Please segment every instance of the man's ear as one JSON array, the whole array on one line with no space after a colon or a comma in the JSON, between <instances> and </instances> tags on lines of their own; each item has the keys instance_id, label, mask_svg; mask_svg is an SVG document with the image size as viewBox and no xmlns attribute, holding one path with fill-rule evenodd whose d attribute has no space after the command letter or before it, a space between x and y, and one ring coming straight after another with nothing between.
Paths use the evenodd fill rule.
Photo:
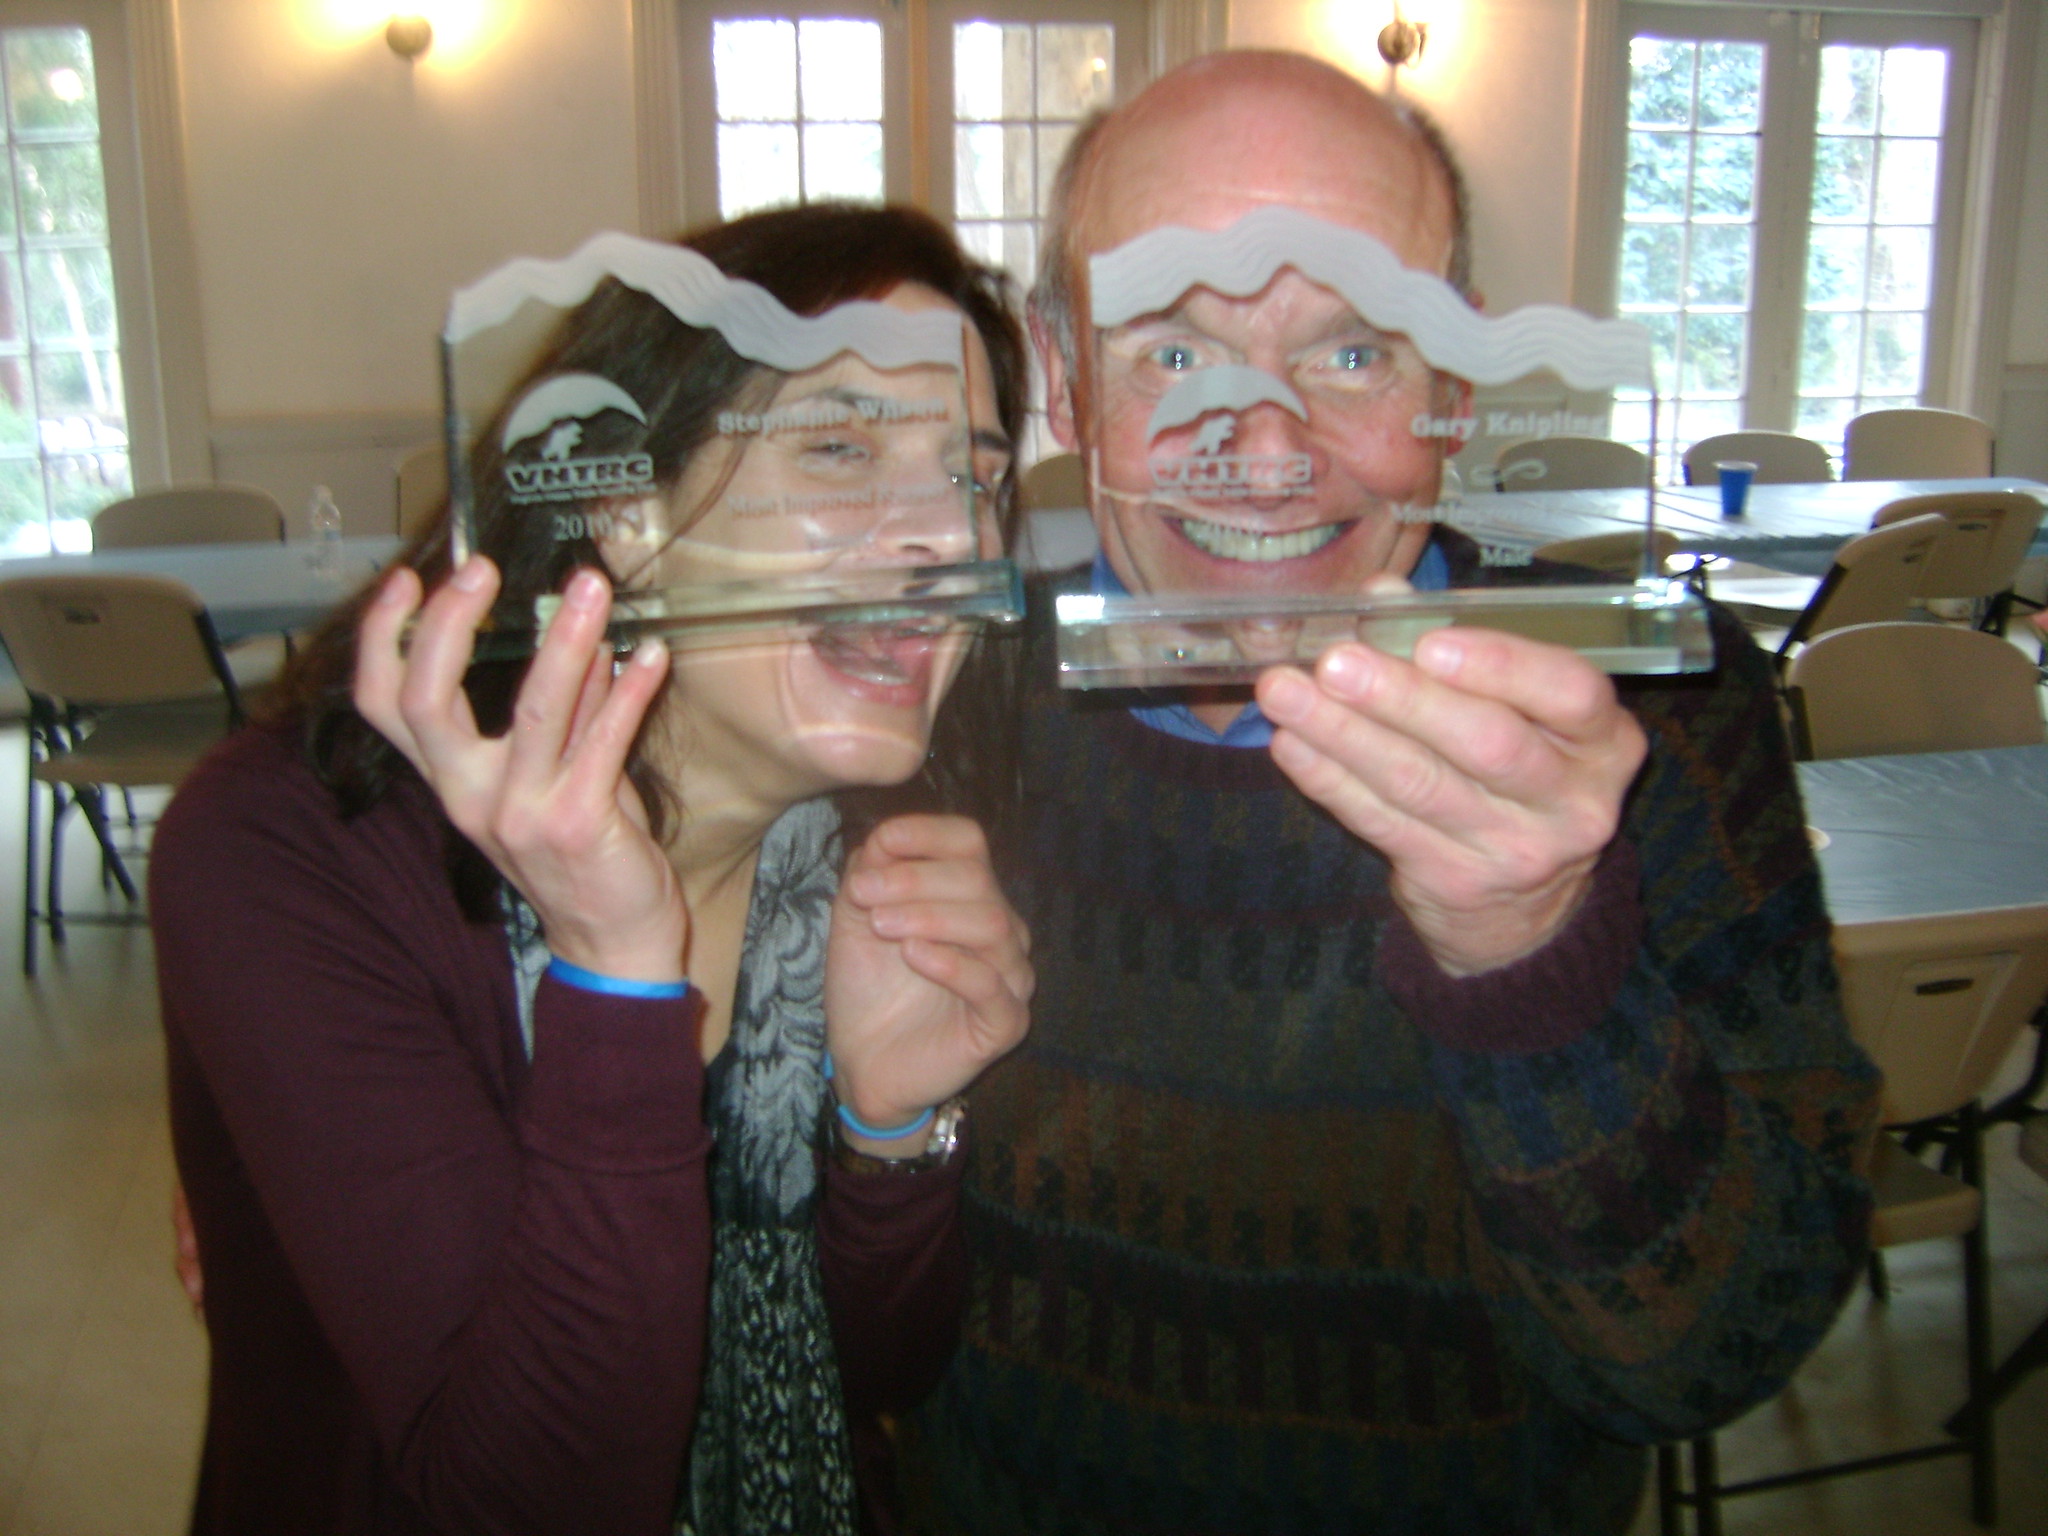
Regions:
<instances>
[{"instance_id":1,"label":"man's ear","mask_svg":"<svg viewBox=\"0 0 2048 1536\"><path fill-rule=\"evenodd\" d=\"M1076 409L1072 391L1073 383L1065 356L1050 328L1034 308L1026 315L1032 342L1046 383L1046 409L1048 426L1056 442L1067 452L1078 451L1079 444L1076 429Z\"/></svg>"}]
</instances>

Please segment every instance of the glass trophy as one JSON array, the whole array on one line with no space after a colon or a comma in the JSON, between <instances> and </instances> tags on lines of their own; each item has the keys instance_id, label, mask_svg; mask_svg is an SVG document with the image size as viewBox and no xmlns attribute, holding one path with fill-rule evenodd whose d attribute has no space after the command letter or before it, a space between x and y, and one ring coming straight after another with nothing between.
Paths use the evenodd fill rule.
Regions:
<instances>
[{"instance_id":1,"label":"glass trophy","mask_svg":"<svg viewBox=\"0 0 2048 1536\"><path fill-rule=\"evenodd\" d=\"M1332 644L1356 639L1404 656L1423 633L1448 625L1488 626L1571 647L1610 673L1673 673L1708 669L1714 660L1702 601L1648 558L1612 575L1528 571L1538 539L1504 517L1495 489L1541 492L1541 472L1461 473L1448 461L1496 424L1512 435L1605 435L1607 397L1617 388L1653 392L1651 341L1645 328L1546 305L1488 319L1438 276L1407 268L1376 238L1288 208L1260 208L1223 231L1161 227L1090 260L1083 408L1093 426L1084 457L1093 513L1115 580L1056 600L1061 681L1073 689L1243 683L1273 663L1310 663ZM1599 526L1655 550L1653 488L1604 495ZM1414 568L1418 590L1386 592L1381 572ZM1475 410L1474 390L1524 408ZM1442 522L1465 535L1431 545L1431 526Z\"/></svg>"},{"instance_id":2,"label":"glass trophy","mask_svg":"<svg viewBox=\"0 0 2048 1536\"><path fill-rule=\"evenodd\" d=\"M849 655L886 658L892 634L914 635L965 622L1012 622L1022 617L1021 579L1001 550L992 493L976 485L975 442L996 426L970 418L966 320L950 307L909 311L871 300L846 303L814 316L795 315L757 284L730 278L695 250L605 233L561 261L516 260L454 295L442 339L451 555L547 550L557 583L576 565L602 563L615 577L610 637L621 651L652 635L677 648L821 633ZM501 606L477 644L480 657L531 651L560 602L547 596Z\"/></svg>"}]
</instances>

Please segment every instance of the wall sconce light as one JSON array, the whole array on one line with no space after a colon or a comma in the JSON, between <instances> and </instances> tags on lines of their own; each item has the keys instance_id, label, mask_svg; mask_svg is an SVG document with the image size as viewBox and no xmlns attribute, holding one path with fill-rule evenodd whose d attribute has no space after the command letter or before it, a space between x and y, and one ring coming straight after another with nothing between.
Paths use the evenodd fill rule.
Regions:
<instances>
[{"instance_id":1,"label":"wall sconce light","mask_svg":"<svg viewBox=\"0 0 2048 1536\"><path fill-rule=\"evenodd\" d=\"M392 16L385 30L385 41L395 54L410 63L426 52L433 40L433 27L426 16L416 13L399 13Z\"/></svg>"},{"instance_id":2,"label":"wall sconce light","mask_svg":"<svg viewBox=\"0 0 2048 1536\"><path fill-rule=\"evenodd\" d=\"M1377 46L1379 54L1388 65L1398 67L1414 62L1424 50L1428 32L1427 24L1410 20L1401 15L1397 7L1395 17L1382 28L1378 35Z\"/></svg>"}]
</instances>

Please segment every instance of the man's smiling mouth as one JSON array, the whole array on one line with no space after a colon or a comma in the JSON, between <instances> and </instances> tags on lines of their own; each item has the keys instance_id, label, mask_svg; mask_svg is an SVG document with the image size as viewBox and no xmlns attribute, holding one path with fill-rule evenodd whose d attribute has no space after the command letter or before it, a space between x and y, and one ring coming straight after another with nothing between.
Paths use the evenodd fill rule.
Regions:
<instances>
[{"instance_id":1,"label":"man's smiling mouth","mask_svg":"<svg viewBox=\"0 0 2048 1536\"><path fill-rule=\"evenodd\" d=\"M1265 534L1195 519L1169 519L1191 544L1215 558L1251 563L1271 563L1305 557L1322 549L1355 525L1355 521L1326 523L1284 533Z\"/></svg>"}]
</instances>

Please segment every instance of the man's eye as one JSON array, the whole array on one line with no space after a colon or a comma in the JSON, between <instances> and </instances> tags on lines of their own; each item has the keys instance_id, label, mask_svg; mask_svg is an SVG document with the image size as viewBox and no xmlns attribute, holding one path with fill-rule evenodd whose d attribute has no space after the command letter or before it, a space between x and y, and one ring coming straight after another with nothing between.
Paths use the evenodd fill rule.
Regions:
<instances>
[{"instance_id":1,"label":"man's eye","mask_svg":"<svg viewBox=\"0 0 2048 1536\"><path fill-rule=\"evenodd\" d=\"M1199 360L1193 348L1181 343L1170 342L1154 347L1149 359L1157 366L1170 371L1184 371L1198 367Z\"/></svg>"},{"instance_id":2,"label":"man's eye","mask_svg":"<svg viewBox=\"0 0 2048 1536\"><path fill-rule=\"evenodd\" d=\"M1326 366L1337 372L1360 372L1369 369L1379 361L1382 355L1379 349L1362 343L1352 343L1339 346L1327 357Z\"/></svg>"}]
</instances>

